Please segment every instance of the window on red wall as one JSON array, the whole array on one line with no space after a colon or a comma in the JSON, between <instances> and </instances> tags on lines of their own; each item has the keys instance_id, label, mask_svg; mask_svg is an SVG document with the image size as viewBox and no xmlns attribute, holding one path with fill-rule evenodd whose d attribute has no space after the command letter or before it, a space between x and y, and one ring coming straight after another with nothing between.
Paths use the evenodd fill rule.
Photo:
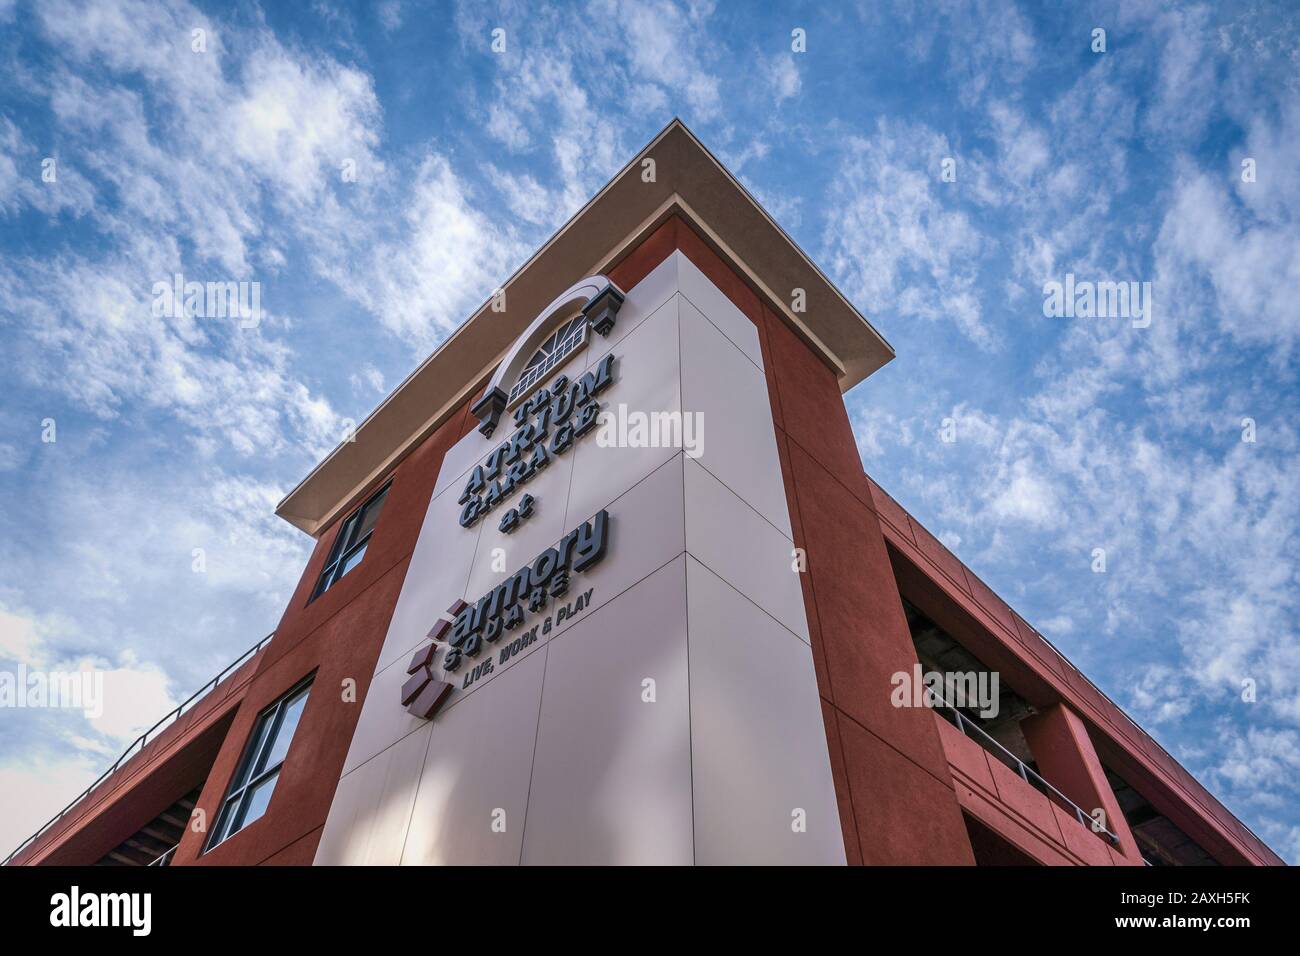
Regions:
<instances>
[{"instance_id":1,"label":"window on red wall","mask_svg":"<svg viewBox=\"0 0 1300 956\"><path fill-rule=\"evenodd\" d=\"M207 846L208 851L261 817L267 808L308 698L312 677L301 682L260 714L223 803Z\"/></svg>"},{"instance_id":2,"label":"window on red wall","mask_svg":"<svg viewBox=\"0 0 1300 956\"><path fill-rule=\"evenodd\" d=\"M365 554L389 488L388 483L345 520L336 538L326 565L312 594L312 600L330 588L351 570L360 564Z\"/></svg>"}]
</instances>

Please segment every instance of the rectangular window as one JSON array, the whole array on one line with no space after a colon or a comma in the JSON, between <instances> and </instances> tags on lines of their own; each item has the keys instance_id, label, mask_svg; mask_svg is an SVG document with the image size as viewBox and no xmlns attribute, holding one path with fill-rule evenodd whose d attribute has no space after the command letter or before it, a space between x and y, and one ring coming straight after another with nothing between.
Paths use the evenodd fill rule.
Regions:
<instances>
[{"instance_id":1,"label":"rectangular window","mask_svg":"<svg viewBox=\"0 0 1300 956\"><path fill-rule=\"evenodd\" d=\"M220 811L207 846L210 850L263 815L268 806L282 766L307 700L311 682L309 677L259 715L256 723Z\"/></svg>"},{"instance_id":2,"label":"rectangular window","mask_svg":"<svg viewBox=\"0 0 1300 956\"><path fill-rule=\"evenodd\" d=\"M336 538L328 560L312 596L313 600L328 589L362 561L389 488L387 484L344 521Z\"/></svg>"}]
</instances>

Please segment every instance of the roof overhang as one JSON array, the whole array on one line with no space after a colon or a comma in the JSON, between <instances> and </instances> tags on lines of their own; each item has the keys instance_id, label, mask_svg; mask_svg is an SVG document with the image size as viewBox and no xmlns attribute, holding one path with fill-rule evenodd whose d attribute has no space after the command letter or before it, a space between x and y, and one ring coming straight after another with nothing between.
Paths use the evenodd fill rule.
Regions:
<instances>
[{"instance_id":1,"label":"roof overhang","mask_svg":"<svg viewBox=\"0 0 1300 956\"><path fill-rule=\"evenodd\" d=\"M674 120L548 241L502 286L507 308L494 312L489 298L373 411L346 441L329 454L277 505L276 514L313 536L461 406L482 383L540 311L577 278L604 273L674 213L689 221L713 248L752 284L756 291L836 372L844 392L895 357L891 346L756 201L679 120ZM804 289L806 309L796 314L790 307L794 289ZM644 181L643 160L654 159L654 181Z\"/></svg>"}]
</instances>

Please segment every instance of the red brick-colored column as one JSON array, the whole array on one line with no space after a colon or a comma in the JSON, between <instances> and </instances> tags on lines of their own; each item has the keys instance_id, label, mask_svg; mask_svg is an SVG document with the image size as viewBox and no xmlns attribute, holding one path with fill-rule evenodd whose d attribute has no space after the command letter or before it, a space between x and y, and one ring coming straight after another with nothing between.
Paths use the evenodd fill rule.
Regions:
<instances>
[{"instance_id":1,"label":"red brick-colored column","mask_svg":"<svg viewBox=\"0 0 1300 956\"><path fill-rule=\"evenodd\" d=\"M1066 706L1060 703L1022 722L1021 727L1042 776L1089 814L1099 807L1104 810L1106 826L1119 838L1121 853L1140 866L1142 859L1135 840L1112 790L1081 718Z\"/></svg>"}]
</instances>

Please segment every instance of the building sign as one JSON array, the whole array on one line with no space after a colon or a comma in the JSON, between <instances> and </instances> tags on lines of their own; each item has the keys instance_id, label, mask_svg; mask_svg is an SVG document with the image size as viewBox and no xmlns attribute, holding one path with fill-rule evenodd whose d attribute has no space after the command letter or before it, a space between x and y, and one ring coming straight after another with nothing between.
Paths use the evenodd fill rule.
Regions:
<instances>
[{"instance_id":1,"label":"building sign","mask_svg":"<svg viewBox=\"0 0 1300 956\"><path fill-rule=\"evenodd\" d=\"M513 630L525 622L526 614L536 614L547 607L549 599L562 597L570 588L570 572L581 573L598 563L604 556L608 544L609 514L603 510L594 517L566 535L557 546L549 548L483 596L473 605L466 604L455 617L448 640L450 647L442 665L446 671L457 671L465 657L477 657L485 643L493 644L500 639L504 631Z\"/></svg>"},{"instance_id":2,"label":"building sign","mask_svg":"<svg viewBox=\"0 0 1300 956\"><path fill-rule=\"evenodd\" d=\"M423 719L431 719L446 701L453 688L451 684L435 677L432 667L437 644L428 644L418 650L408 665L407 672L410 676L401 689L401 702L413 716Z\"/></svg>"},{"instance_id":3,"label":"building sign","mask_svg":"<svg viewBox=\"0 0 1300 956\"><path fill-rule=\"evenodd\" d=\"M595 428L601 407L596 398L612 384L615 358L612 353L603 358L594 369L585 373L576 382L561 374L548 388L541 388L515 408L514 417L517 427L508 440L496 448L470 475L458 502L463 506L459 520L462 527L470 528L546 467L553 456L565 454L578 439ZM499 524L499 531L510 533L531 514L535 499L526 495L518 507L506 511Z\"/></svg>"},{"instance_id":4,"label":"building sign","mask_svg":"<svg viewBox=\"0 0 1300 956\"><path fill-rule=\"evenodd\" d=\"M429 720L449 697L454 685L434 676L432 668L439 641L446 635L448 646L442 666L447 675L466 667L462 682L464 688L487 676L558 626L575 617L592 604L592 588L569 601L558 603L571 591L571 575L583 573L603 560L609 541L609 513L602 510L488 592L472 605L459 600L429 634L433 642L417 650L406 670L411 676L401 689L401 702L413 715ZM476 662L486 645L496 645L507 631L518 636L502 645L497 655ZM530 616L545 615L528 628Z\"/></svg>"},{"instance_id":5,"label":"building sign","mask_svg":"<svg viewBox=\"0 0 1300 956\"><path fill-rule=\"evenodd\" d=\"M479 432L490 439L507 408L511 409L515 430L471 471L459 499L459 525L470 530L544 470L555 456L566 454L580 438L595 429L602 406L597 398L613 383L616 357L608 353L590 370L572 378L560 373L548 386L537 387L590 344L589 331L608 337L625 295L605 276L591 276L571 286L540 313L518 339L471 410L480 421ZM409 662L400 703L414 716L430 720L450 698L458 678L464 690L526 651L529 647L591 606L593 589L570 594L571 576L582 573L602 560L608 544L609 514L602 510L473 603L457 599L428 634L432 642L419 648ZM498 531L509 535L535 512L537 497L526 493L499 518ZM435 663L442 641L447 643L440 674L435 674ZM577 302L580 314L556 323Z\"/></svg>"}]
</instances>

